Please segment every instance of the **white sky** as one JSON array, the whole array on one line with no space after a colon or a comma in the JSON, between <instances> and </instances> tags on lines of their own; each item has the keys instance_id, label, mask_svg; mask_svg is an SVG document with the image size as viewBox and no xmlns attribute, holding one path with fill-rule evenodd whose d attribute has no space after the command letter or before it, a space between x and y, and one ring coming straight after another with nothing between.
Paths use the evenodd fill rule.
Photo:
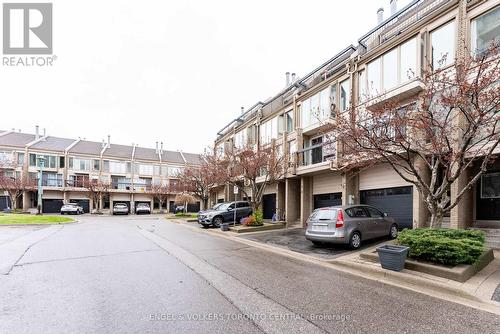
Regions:
<instances>
[{"instance_id":1,"label":"white sky","mask_svg":"<svg viewBox=\"0 0 500 334\"><path fill-rule=\"evenodd\" d=\"M36 123L50 135L99 141L110 134L112 143L127 144L135 143L153 148L155 141L163 141L166 149L200 152L214 141L216 132L239 114L241 106L249 107L255 103L277 93L285 84L285 72L290 71L302 76L358 39L376 25L376 9L384 6L386 18L389 14L389 0L340 0L278 1L268 0L234 1L106 0L54 0L54 53L58 58L53 68L13 67L0 66L0 130L14 128L33 133ZM410 0L399 0L398 9L407 4Z\"/></svg>"}]
</instances>

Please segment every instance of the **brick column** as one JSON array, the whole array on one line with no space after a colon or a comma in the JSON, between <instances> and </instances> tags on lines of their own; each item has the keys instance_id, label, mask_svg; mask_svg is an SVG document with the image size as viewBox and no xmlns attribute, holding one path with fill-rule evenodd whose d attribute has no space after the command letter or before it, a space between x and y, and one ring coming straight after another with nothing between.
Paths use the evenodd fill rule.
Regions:
<instances>
[{"instance_id":1,"label":"brick column","mask_svg":"<svg viewBox=\"0 0 500 334\"><path fill-rule=\"evenodd\" d=\"M301 185L300 189L301 193L300 198L301 205L300 203L301 212L300 219L303 225L304 225L309 216L312 211L313 207L312 202L312 178L304 176L301 179Z\"/></svg>"},{"instance_id":2,"label":"brick column","mask_svg":"<svg viewBox=\"0 0 500 334\"><path fill-rule=\"evenodd\" d=\"M341 174L342 180L342 204L345 205L355 204L359 204L360 200L359 199L359 176L354 172L351 173L347 172ZM353 201L351 204L349 201L350 197Z\"/></svg>"},{"instance_id":3,"label":"brick column","mask_svg":"<svg viewBox=\"0 0 500 334\"><path fill-rule=\"evenodd\" d=\"M285 182L285 217L287 223L291 223L295 222L300 219L300 210L301 204L300 206L301 201L300 194L300 179L286 179Z\"/></svg>"}]
</instances>

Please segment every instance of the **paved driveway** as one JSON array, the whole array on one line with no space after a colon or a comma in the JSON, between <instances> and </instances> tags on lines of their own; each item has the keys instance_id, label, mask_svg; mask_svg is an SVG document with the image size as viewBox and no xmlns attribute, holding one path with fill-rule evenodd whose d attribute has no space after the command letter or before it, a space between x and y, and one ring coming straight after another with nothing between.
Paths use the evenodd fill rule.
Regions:
<instances>
[{"instance_id":1,"label":"paved driveway","mask_svg":"<svg viewBox=\"0 0 500 334\"><path fill-rule=\"evenodd\" d=\"M500 320L498 316L472 308L355 276L253 247L151 216L127 217L88 217L81 217L82 223L64 225L31 246L7 275L0 275L0 333L275 333L492 333L498 331Z\"/></svg>"},{"instance_id":2,"label":"paved driveway","mask_svg":"<svg viewBox=\"0 0 500 334\"><path fill-rule=\"evenodd\" d=\"M247 235L243 235L240 237L247 239L276 246L300 253L310 255L324 259L332 259L345 254L351 251L347 246L339 245L329 245L317 246L313 245L311 241L307 240L304 235L304 229L300 228L295 228L291 229L286 229L255 233ZM380 242L386 241L388 238L382 238L364 242L361 249L371 247Z\"/></svg>"}]
</instances>

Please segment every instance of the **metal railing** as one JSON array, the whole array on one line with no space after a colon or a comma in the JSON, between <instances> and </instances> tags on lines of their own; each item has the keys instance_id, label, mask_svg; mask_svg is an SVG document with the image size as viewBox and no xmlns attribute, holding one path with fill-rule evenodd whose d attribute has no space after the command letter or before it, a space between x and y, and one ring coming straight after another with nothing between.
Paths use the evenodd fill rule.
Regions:
<instances>
[{"instance_id":1,"label":"metal railing","mask_svg":"<svg viewBox=\"0 0 500 334\"><path fill-rule=\"evenodd\" d=\"M412 25L421 20L442 6L452 1L453 0L414 0L406 6L401 9L378 25L358 40L359 44L365 48L365 51L369 51L373 48L398 35Z\"/></svg>"},{"instance_id":2,"label":"metal railing","mask_svg":"<svg viewBox=\"0 0 500 334\"><path fill-rule=\"evenodd\" d=\"M308 166L320 163L327 161L336 161L336 154L335 143L322 143L315 145L311 146L297 152L297 160L298 166Z\"/></svg>"}]
</instances>

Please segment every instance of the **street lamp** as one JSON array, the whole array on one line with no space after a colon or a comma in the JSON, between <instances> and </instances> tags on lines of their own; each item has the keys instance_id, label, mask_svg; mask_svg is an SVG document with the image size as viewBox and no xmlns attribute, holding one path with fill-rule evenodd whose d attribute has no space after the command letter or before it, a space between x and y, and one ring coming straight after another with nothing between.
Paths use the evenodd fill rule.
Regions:
<instances>
[{"instance_id":1,"label":"street lamp","mask_svg":"<svg viewBox=\"0 0 500 334\"><path fill-rule=\"evenodd\" d=\"M36 214L41 215L42 213L42 200L43 192L42 183L42 179L43 173L42 175L42 170L44 167L46 159L45 156L39 156L37 157L39 169L38 186L38 201L37 199L38 206L37 204L38 213Z\"/></svg>"}]
</instances>

